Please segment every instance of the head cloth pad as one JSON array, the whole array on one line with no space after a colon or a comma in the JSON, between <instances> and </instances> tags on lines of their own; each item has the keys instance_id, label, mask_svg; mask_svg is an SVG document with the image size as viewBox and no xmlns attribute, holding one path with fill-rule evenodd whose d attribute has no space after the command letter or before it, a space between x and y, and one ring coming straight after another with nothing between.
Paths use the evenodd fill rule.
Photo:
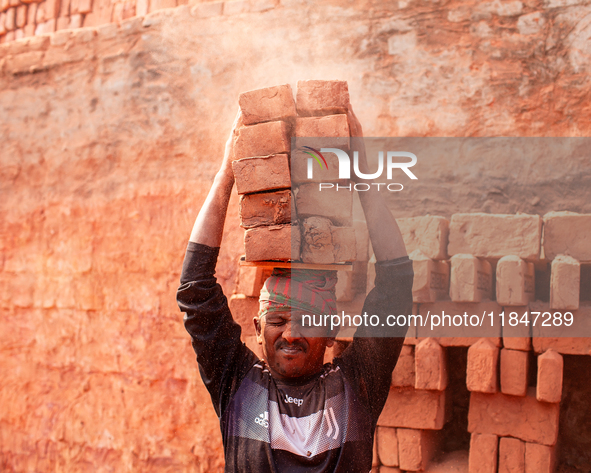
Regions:
<instances>
[{"instance_id":1,"label":"head cloth pad","mask_svg":"<svg viewBox=\"0 0 591 473\"><path fill-rule=\"evenodd\" d=\"M260 294L259 303L261 316L269 312L288 311L295 310L310 314L336 314L336 303L335 288L337 281L336 271L328 271L293 269L276 268L264 284Z\"/></svg>"}]
</instances>

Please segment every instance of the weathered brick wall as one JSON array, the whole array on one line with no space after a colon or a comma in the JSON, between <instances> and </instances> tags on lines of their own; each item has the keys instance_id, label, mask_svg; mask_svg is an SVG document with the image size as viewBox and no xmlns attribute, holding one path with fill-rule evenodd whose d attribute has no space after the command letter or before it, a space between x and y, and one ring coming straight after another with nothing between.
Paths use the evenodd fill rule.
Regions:
<instances>
[{"instance_id":1,"label":"weathered brick wall","mask_svg":"<svg viewBox=\"0 0 591 473\"><path fill-rule=\"evenodd\" d=\"M581 20L591 11L587 3L514 2L509 10L497 3L451 2L445 5L401 2L309 3L293 0L267 8L268 3L226 3L215 11L185 6L94 28L68 30L0 45L0 254L0 365L4 374L0 397L0 470L12 471L98 471L218 471L223 461L217 421L199 377L174 298L187 236L219 162L241 91L313 78L347 79L352 101L368 136L583 136L589 134L589 25ZM478 211L543 215L552 209L590 213L588 158L584 155L569 161L545 154L534 165L524 156L499 156L495 163L441 161L420 180L422 195L391 202L398 217ZM237 217L238 198L233 195L218 275L227 294L232 294L242 236ZM494 176L491 187L483 188L482 175Z\"/></svg>"}]
</instances>

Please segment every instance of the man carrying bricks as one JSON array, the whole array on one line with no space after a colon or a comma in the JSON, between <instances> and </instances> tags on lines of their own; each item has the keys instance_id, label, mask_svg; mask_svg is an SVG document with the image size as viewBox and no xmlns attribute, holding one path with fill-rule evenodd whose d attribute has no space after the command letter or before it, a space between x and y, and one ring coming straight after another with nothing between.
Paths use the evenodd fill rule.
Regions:
<instances>
[{"instance_id":1,"label":"man carrying bricks","mask_svg":"<svg viewBox=\"0 0 591 473\"><path fill-rule=\"evenodd\" d=\"M227 472L367 472L371 471L373 439L377 421L388 396L392 373L401 350L407 327L387 326L388 315L411 314L413 270L398 227L379 190L359 193L377 263L375 287L366 297L363 312L380 318L378 327L360 326L348 348L331 363L323 364L325 348L334 344L334 337L309 336L291 317L303 313L336 314L334 287L336 281L335 272L307 271L275 271L261 292L259 314L254 320L258 340L264 350L262 361L240 341L241 328L232 318L226 299L214 276L227 208L234 182L231 166L232 135L226 145L224 160L193 227L184 262L177 298L180 309L185 313L185 327L191 336L202 378L211 396L221 427ZM349 120L352 136L362 136L361 126L350 109ZM360 170L369 173L364 151L360 153ZM240 113L233 127L233 135L240 121Z\"/></svg>"}]
</instances>

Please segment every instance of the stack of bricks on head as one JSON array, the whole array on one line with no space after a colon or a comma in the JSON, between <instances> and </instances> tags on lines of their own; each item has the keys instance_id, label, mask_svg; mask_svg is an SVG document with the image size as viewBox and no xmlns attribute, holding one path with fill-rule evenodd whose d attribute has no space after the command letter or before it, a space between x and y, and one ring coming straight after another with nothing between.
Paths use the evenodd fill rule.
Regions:
<instances>
[{"instance_id":1,"label":"stack of bricks on head","mask_svg":"<svg viewBox=\"0 0 591 473\"><path fill-rule=\"evenodd\" d=\"M305 137L320 138L334 147L349 149L349 126L347 116L349 97L347 83L343 81L328 81L311 80L298 82L296 102L290 84L244 92L238 98L244 124L237 131L234 144L233 168L237 190L241 196L239 213L242 227L246 229L244 240L246 261L298 261L312 265L350 262L357 258L352 214L353 192L337 192L331 189L319 190L319 178L310 180L306 176L308 157L303 151L301 156L291 156L291 139ZM331 182L330 178L317 174L326 182Z\"/></svg>"}]
</instances>

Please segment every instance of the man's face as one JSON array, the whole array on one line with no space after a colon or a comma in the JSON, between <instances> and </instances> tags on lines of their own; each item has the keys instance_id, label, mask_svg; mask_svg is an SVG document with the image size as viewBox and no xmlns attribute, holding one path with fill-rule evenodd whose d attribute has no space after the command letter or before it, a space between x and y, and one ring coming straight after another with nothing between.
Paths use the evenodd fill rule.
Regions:
<instances>
[{"instance_id":1,"label":"man's face","mask_svg":"<svg viewBox=\"0 0 591 473\"><path fill-rule=\"evenodd\" d=\"M277 379L293 378L311 375L320 371L323 365L325 348L333 345L334 341L332 338L320 337L305 337L301 335L296 322L292 323L292 315L291 311L269 313L259 318L254 319L258 343L262 345L264 358L273 376Z\"/></svg>"}]
</instances>

